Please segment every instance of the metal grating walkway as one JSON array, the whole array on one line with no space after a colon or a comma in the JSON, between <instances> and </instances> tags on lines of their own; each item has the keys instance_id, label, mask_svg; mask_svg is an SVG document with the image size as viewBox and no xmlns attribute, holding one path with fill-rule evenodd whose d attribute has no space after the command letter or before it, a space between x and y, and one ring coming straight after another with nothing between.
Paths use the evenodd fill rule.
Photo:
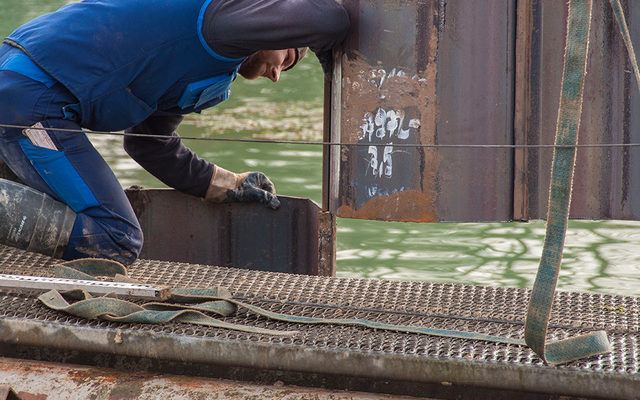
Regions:
<instances>
[{"instance_id":1,"label":"metal grating walkway","mask_svg":"<svg viewBox=\"0 0 640 400\"><path fill-rule=\"evenodd\" d=\"M635 398L640 395L640 298L594 294L557 292L549 331L551 339L559 339L596 329L606 329L612 343L613 353L557 367L545 366L531 350L519 346L372 330L354 327L292 324L272 321L244 311L225 321L274 329L301 331L293 337L275 337L176 323L161 326L87 321L50 310L39 304L34 294L0 291L0 342L155 358L317 373L344 374L376 379L392 379L419 382L450 382L454 384L592 397ZM327 318L362 318L388 323L473 331L494 335L521 338L529 291L521 289L396 281L332 278L251 271L199 265L141 260L129 268L130 276L148 283L181 287L226 286L236 295L258 306L277 312ZM51 276L52 259L0 245L0 273Z\"/></svg>"}]
</instances>

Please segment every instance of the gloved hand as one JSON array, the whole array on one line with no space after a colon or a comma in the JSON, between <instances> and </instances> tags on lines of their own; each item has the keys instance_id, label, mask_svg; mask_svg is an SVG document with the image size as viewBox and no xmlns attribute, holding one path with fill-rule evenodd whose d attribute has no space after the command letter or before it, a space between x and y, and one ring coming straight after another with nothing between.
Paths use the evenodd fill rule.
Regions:
<instances>
[{"instance_id":1,"label":"gloved hand","mask_svg":"<svg viewBox=\"0 0 640 400\"><path fill-rule=\"evenodd\" d=\"M276 195L274 186L267 176L260 172L247 172L240 174L233 173L218 166L215 166L214 172L208 189L205 196L206 200L214 202L229 202L234 201L245 202L258 201L273 209L279 209L280 203Z\"/></svg>"}]
</instances>

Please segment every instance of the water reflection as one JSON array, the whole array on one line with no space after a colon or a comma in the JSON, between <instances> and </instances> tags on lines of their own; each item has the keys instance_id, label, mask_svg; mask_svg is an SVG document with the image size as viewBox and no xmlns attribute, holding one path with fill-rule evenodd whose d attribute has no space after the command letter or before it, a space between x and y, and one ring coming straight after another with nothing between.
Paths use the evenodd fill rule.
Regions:
<instances>
[{"instance_id":1,"label":"water reflection","mask_svg":"<svg viewBox=\"0 0 640 400\"><path fill-rule=\"evenodd\" d=\"M262 139L280 140L279 139L307 141L318 140L318 133L322 131L322 109L317 103L294 101L288 102L271 102L258 98L245 99L242 106L230 108L224 108L224 113L218 113L206 112L199 115L195 114L187 117L185 122L204 129L210 132L217 132L223 135L236 133L251 130Z\"/></svg>"},{"instance_id":2,"label":"water reflection","mask_svg":"<svg viewBox=\"0 0 640 400\"><path fill-rule=\"evenodd\" d=\"M544 221L535 221L527 223L490 223L421 225L408 223L383 223L372 221L360 221L340 220L339 237L338 266L348 264L349 268L340 269L339 276L351 276L436 281L502 286L531 287L538 267L545 230ZM637 267L640 263L640 223L617 221L570 221L566 242L563 265L558 284L559 289L575 291L586 291L630 295L640 295L640 275Z\"/></svg>"}]
</instances>

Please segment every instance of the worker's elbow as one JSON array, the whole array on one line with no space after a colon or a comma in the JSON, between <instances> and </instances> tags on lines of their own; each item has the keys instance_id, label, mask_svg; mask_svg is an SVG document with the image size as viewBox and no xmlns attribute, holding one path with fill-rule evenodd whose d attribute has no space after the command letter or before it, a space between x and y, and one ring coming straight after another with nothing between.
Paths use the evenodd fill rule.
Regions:
<instances>
[{"instance_id":1,"label":"worker's elbow","mask_svg":"<svg viewBox=\"0 0 640 400\"><path fill-rule=\"evenodd\" d=\"M331 11L325 20L323 20L322 27L326 36L331 39L331 41L337 44L343 41L347 34L350 26L350 20L347 12L342 6L336 5Z\"/></svg>"},{"instance_id":2,"label":"worker's elbow","mask_svg":"<svg viewBox=\"0 0 640 400\"><path fill-rule=\"evenodd\" d=\"M139 162L149 152L149 148L151 148L151 144L148 139L137 136L131 135L125 135L123 142L123 148L128 155L135 160ZM144 143L144 139L146 139L147 143Z\"/></svg>"}]
</instances>

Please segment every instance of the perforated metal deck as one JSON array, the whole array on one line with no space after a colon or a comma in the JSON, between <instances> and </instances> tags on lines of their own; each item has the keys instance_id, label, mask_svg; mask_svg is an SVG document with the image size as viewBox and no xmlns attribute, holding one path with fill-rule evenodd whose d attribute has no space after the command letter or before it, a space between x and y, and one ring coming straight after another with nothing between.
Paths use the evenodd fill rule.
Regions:
<instances>
[{"instance_id":1,"label":"perforated metal deck","mask_svg":"<svg viewBox=\"0 0 640 400\"><path fill-rule=\"evenodd\" d=\"M591 397L636 398L640 395L640 298L593 294L557 292L549 331L551 339L559 339L596 329L606 329L612 343L613 353L557 367L546 366L528 347L390 332L343 326L299 325L273 321L242 310L226 321L280 330L299 330L300 334L290 337L269 336L177 323L159 326L88 321L50 310L38 303L34 293L0 292L0 342L174 360L316 373L343 374L375 379L389 379L419 382L450 382L454 384ZM410 282L317 277L243 270L199 265L141 260L129 268L130 276L147 283L177 287L202 287L220 285L230 288L234 295L258 306L277 312L318 317L364 318L380 322L464 330L517 338L522 337L529 290L521 289ZM50 268L56 260L0 245L0 273L52 276Z\"/></svg>"}]
</instances>

